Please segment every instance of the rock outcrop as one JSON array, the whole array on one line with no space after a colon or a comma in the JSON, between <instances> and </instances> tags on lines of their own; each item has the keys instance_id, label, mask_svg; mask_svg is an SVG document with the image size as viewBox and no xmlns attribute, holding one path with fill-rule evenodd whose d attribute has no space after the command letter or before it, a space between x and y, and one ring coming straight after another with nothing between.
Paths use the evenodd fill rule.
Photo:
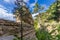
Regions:
<instances>
[{"instance_id":1,"label":"rock outcrop","mask_svg":"<svg viewBox=\"0 0 60 40\"><path fill-rule=\"evenodd\" d=\"M20 29L21 31L21 23L16 23L18 22L11 21L0 19L0 38L2 36L15 35L19 35L17 36L21 37L21 33L20 35L21 32ZM31 25L27 23L22 22L23 32L23 34L24 40L31 40L32 38L36 39L35 34L34 28L33 25Z\"/></svg>"}]
</instances>

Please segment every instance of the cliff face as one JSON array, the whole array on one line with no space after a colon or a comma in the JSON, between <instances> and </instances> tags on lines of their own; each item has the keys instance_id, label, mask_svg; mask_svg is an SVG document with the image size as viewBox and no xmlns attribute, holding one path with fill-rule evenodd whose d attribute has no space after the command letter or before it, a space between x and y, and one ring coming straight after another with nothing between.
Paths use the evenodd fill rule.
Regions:
<instances>
[{"instance_id":1,"label":"cliff face","mask_svg":"<svg viewBox=\"0 0 60 40\"><path fill-rule=\"evenodd\" d=\"M19 10L20 9L16 9L15 15L16 19L17 22L21 22L21 20L26 23L34 25L32 24L34 24L32 16L29 10L26 6L24 6Z\"/></svg>"},{"instance_id":2,"label":"cliff face","mask_svg":"<svg viewBox=\"0 0 60 40\"><path fill-rule=\"evenodd\" d=\"M11 35L18 35L20 38L21 34L20 36L21 30L20 32L21 27L21 23L17 23L13 21L11 21L0 19L0 37L4 35L6 36ZM30 40L33 38L35 39L36 37L35 38L35 33L33 25L31 25L26 23L22 23L23 30L23 34L24 40ZM31 36L32 35L34 36ZM30 39L28 39L28 38L29 38Z\"/></svg>"},{"instance_id":3,"label":"cliff face","mask_svg":"<svg viewBox=\"0 0 60 40\"><path fill-rule=\"evenodd\" d=\"M16 23L15 22L6 20L0 19L0 34L1 36L5 34L13 34L14 32L18 32L17 29L19 30L18 26L20 25Z\"/></svg>"},{"instance_id":4,"label":"cliff face","mask_svg":"<svg viewBox=\"0 0 60 40\"><path fill-rule=\"evenodd\" d=\"M17 33L21 32L20 31L21 23L17 23L12 21L5 20L1 20L0 18L0 28L1 30L4 34L7 32L12 32L8 34L14 34L14 32ZM27 31L34 30L33 25L28 24L26 23L22 23L22 25L24 32ZM4 33L4 32L5 32L5 33Z\"/></svg>"}]
</instances>

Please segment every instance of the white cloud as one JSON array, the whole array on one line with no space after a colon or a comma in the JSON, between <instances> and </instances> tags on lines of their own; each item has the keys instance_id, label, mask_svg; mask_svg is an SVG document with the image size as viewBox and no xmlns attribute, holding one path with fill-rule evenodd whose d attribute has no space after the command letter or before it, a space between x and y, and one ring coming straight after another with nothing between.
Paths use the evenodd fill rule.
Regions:
<instances>
[{"instance_id":1,"label":"white cloud","mask_svg":"<svg viewBox=\"0 0 60 40\"><path fill-rule=\"evenodd\" d=\"M33 3L29 5L31 6L29 7L33 7L35 4L36 3Z\"/></svg>"},{"instance_id":2,"label":"white cloud","mask_svg":"<svg viewBox=\"0 0 60 40\"><path fill-rule=\"evenodd\" d=\"M3 0L6 2L10 2L15 1L17 0ZM22 0L27 3L28 2L30 1L28 0Z\"/></svg>"},{"instance_id":3,"label":"white cloud","mask_svg":"<svg viewBox=\"0 0 60 40\"><path fill-rule=\"evenodd\" d=\"M30 1L28 0L22 0L27 3L28 2Z\"/></svg>"},{"instance_id":4,"label":"white cloud","mask_svg":"<svg viewBox=\"0 0 60 40\"><path fill-rule=\"evenodd\" d=\"M35 0L35 4L37 1L39 0Z\"/></svg>"},{"instance_id":5,"label":"white cloud","mask_svg":"<svg viewBox=\"0 0 60 40\"><path fill-rule=\"evenodd\" d=\"M32 15L33 19L34 17L35 16L39 14L40 13L35 13L33 14Z\"/></svg>"},{"instance_id":6,"label":"white cloud","mask_svg":"<svg viewBox=\"0 0 60 40\"><path fill-rule=\"evenodd\" d=\"M44 9L41 11L39 12L45 12L49 7L49 6L45 4L41 4L42 7L43 5Z\"/></svg>"},{"instance_id":7,"label":"white cloud","mask_svg":"<svg viewBox=\"0 0 60 40\"><path fill-rule=\"evenodd\" d=\"M0 3L0 8L2 8L7 9L2 5Z\"/></svg>"},{"instance_id":8,"label":"white cloud","mask_svg":"<svg viewBox=\"0 0 60 40\"><path fill-rule=\"evenodd\" d=\"M35 5L38 0L35 0L35 2L30 4L30 7L33 7Z\"/></svg>"},{"instance_id":9,"label":"white cloud","mask_svg":"<svg viewBox=\"0 0 60 40\"><path fill-rule=\"evenodd\" d=\"M3 0L6 2L10 2L10 0Z\"/></svg>"},{"instance_id":10,"label":"white cloud","mask_svg":"<svg viewBox=\"0 0 60 40\"><path fill-rule=\"evenodd\" d=\"M4 2L10 3L11 4L12 3L13 5L16 0L4 0Z\"/></svg>"},{"instance_id":11,"label":"white cloud","mask_svg":"<svg viewBox=\"0 0 60 40\"><path fill-rule=\"evenodd\" d=\"M33 8L38 0L35 0L35 2L30 4L30 11L31 9L33 13L33 9L35 8Z\"/></svg>"},{"instance_id":12,"label":"white cloud","mask_svg":"<svg viewBox=\"0 0 60 40\"><path fill-rule=\"evenodd\" d=\"M8 13L8 12L4 6L0 5L0 18L10 20L16 20L12 17L15 16L11 13Z\"/></svg>"},{"instance_id":13,"label":"white cloud","mask_svg":"<svg viewBox=\"0 0 60 40\"><path fill-rule=\"evenodd\" d=\"M46 4L42 4L40 5L44 7L44 10L40 11L41 12L45 12L45 10L47 10L49 6L46 5ZM33 17L39 14L40 13L34 13L36 14L32 14L33 18L35 18ZM34 4L31 5L34 6Z\"/></svg>"},{"instance_id":14,"label":"white cloud","mask_svg":"<svg viewBox=\"0 0 60 40\"><path fill-rule=\"evenodd\" d=\"M33 13L33 9L35 8L33 8L38 0L35 0L35 2L30 4L30 11L31 9ZM48 9L49 5L48 7L46 4L39 4L44 7L44 10L43 10L39 12L43 12Z\"/></svg>"},{"instance_id":15,"label":"white cloud","mask_svg":"<svg viewBox=\"0 0 60 40\"><path fill-rule=\"evenodd\" d=\"M48 6L45 4L40 4L45 8L43 9L48 9Z\"/></svg>"}]
</instances>

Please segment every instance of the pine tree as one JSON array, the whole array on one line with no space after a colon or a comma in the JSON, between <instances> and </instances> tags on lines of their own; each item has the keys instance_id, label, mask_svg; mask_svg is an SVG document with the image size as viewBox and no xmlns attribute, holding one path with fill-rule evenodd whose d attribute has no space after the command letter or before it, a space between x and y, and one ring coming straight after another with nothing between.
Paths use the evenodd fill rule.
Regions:
<instances>
[{"instance_id":1,"label":"pine tree","mask_svg":"<svg viewBox=\"0 0 60 40\"><path fill-rule=\"evenodd\" d=\"M47 17L48 20L53 19L56 21L59 21L60 19L60 1L58 0L52 4L47 11L47 12L49 15L48 19Z\"/></svg>"}]
</instances>

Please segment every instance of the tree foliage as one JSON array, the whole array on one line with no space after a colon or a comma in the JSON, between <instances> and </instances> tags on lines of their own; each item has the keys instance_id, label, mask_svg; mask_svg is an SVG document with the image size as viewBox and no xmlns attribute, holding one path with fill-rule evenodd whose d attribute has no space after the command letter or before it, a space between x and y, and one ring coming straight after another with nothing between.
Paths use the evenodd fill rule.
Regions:
<instances>
[{"instance_id":1,"label":"tree foliage","mask_svg":"<svg viewBox=\"0 0 60 40\"><path fill-rule=\"evenodd\" d=\"M40 16L40 19L41 21L40 21L41 24L44 24L41 27L43 27L44 26L45 27L45 25L44 25L45 23L51 23L48 26L51 25L51 27L53 27L53 30L50 32L49 31L45 31L47 29L45 28L45 30L40 30L39 28L36 34L36 36L37 36L38 40L60 40L60 25L59 22L60 22L60 16L59 16L60 15L60 1L58 0L51 5L51 4L48 10L46 10L46 12L37 15L37 17L36 18L39 19ZM54 34L56 32L57 34L54 35L51 35ZM38 15L41 15L38 17ZM56 28L55 30L54 28ZM45 32L47 33L45 34ZM48 37L46 38L46 36ZM47 34L49 34L47 35ZM57 3L58 2L58 3ZM37 9L38 10L38 9ZM37 20L36 20L37 21ZM53 23L54 22L54 23ZM53 24L52 24L53 23ZM51 24L52 24L52 25ZM47 27L47 26L46 26ZM57 32L56 32L57 31ZM49 39L48 39L49 38Z\"/></svg>"},{"instance_id":2,"label":"tree foliage","mask_svg":"<svg viewBox=\"0 0 60 40\"><path fill-rule=\"evenodd\" d=\"M27 7L25 6L27 5L19 6L19 5L18 1L16 4L17 6L18 4L17 8L16 6L14 12L15 17L19 19L20 20L21 20L26 23L31 24L33 24L33 21L31 13Z\"/></svg>"},{"instance_id":3,"label":"tree foliage","mask_svg":"<svg viewBox=\"0 0 60 40\"><path fill-rule=\"evenodd\" d=\"M39 5L37 2L34 7L34 9L33 13L39 13L42 9L43 11L44 7Z\"/></svg>"}]
</instances>

